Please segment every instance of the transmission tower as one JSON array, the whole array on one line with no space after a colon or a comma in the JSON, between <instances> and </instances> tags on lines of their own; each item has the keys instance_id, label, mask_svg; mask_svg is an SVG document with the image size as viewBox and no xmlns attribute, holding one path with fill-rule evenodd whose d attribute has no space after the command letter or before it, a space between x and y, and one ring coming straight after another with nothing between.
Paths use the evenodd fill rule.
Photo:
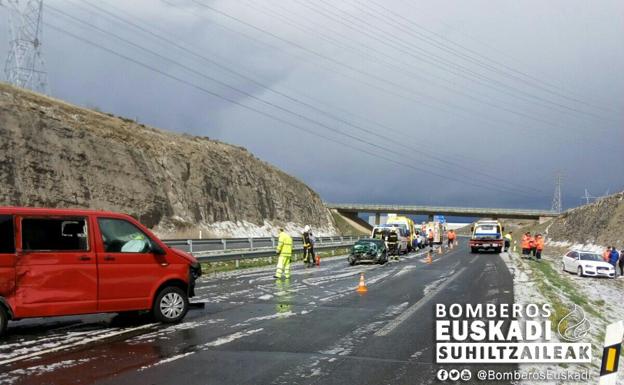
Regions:
<instances>
[{"instance_id":1,"label":"transmission tower","mask_svg":"<svg viewBox=\"0 0 624 385\"><path fill-rule=\"evenodd\" d=\"M562 209L561 189L562 181L562 177L561 173L557 173L555 177L555 190L552 203L552 211L556 212L557 213L561 213Z\"/></svg>"},{"instance_id":2,"label":"transmission tower","mask_svg":"<svg viewBox=\"0 0 624 385\"><path fill-rule=\"evenodd\" d=\"M42 41L42 14L43 0L0 0L0 5L5 6L9 12L9 51L5 65L5 73L7 81L16 86L48 94L47 75L41 49Z\"/></svg>"}]
</instances>

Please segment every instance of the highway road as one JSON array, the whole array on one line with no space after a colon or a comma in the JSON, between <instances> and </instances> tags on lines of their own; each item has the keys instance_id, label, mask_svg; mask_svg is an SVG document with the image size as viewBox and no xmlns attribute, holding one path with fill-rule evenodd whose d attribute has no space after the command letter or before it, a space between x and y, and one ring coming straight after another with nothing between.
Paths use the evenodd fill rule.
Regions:
<instances>
[{"instance_id":1,"label":"highway road","mask_svg":"<svg viewBox=\"0 0 624 385\"><path fill-rule=\"evenodd\" d=\"M496 254L470 254L464 243L458 247L433 256L433 263L427 264L422 253L414 253L382 266L374 265L348 266L345 257L323 260L320 267L307 269L297 264L289 281L273 280L273 268L245 270L201 278L194 302L204 303L191 310L183 323L171 326L152 324L147 317L124 317L109 315L26 320L11 324L8 337L0 346L0 384L230 384L234 385L255 384L437 384L436 373L442 366L434 364L434 303L514 303L512 278L502 259ZM369 291L362 295L355 292L360 272L364 272Z\"/></svg>"}]
</instances>

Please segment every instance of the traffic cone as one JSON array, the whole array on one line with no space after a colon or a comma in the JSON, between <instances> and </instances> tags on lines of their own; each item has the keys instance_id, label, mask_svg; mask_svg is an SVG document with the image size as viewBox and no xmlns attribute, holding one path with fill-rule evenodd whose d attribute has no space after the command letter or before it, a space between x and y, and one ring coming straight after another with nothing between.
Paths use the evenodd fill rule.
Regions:
<instances>
[{"instance_id":1,"label":"traffic cone","mask_svg":"<svg viewBox=\"0 0 624 385\"><path fill-rule=\"evenodd\" d=\"M442 244L438 249L438 254L442 254L443 252L442 248L443 250Z\"/></svg>"},{"instance_id":2,"label":"traffic cone","mask_svg":"<svg viewBox=\"0 0 624 385\"><path fill-rule=\"evenodd\" d=\"M316 266L320 266L320 255L316 255L315 258L315 260Z\"/></svg>"},{"instance_id":3,"label":"traffic cone","mask_svg":"<svg viewBox=\"0 0 624 385\"><path fill-rule=\"evenodd\" d=\"M361 273L360 278L359 284L356 291L359 293L365 293L368 291L367 287L365 283L364 277L364 273Z\"/></svg>"}]
</instances>

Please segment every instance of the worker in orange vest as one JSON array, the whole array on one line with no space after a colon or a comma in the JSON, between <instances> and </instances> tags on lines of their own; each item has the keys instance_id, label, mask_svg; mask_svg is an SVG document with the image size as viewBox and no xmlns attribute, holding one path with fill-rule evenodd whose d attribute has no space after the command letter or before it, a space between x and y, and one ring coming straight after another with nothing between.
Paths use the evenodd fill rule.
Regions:
<instances>
[{"instance_id":1,"label":"worker in orange vest","mask_svg":"<svg viewBox=\"0 0 624 385\"><path fill-rule=\"evenodd\" d=\"M455 234L454 230L449 230L447 233L447 247L451 248L456 238L456 234Z\"/></svg>"},{"instance_id":2,"label":"worker in orange vest","mask_svg":"<svg viewBox=\"0 0 624 385\"><path fill-rule=\"evenodd\" d=\"M536 238L532 236L529 238L529 242L531 253L531 259L536 256Z\"/></svg>"},{"instance_id":3,"label":"worker in orange vest","mask_svg":"<svg viewBox=\"0 0 624 385\"><path fill-rule=\"evenodd\" d=\"M522 254L523 258L529 258L530 254L531 248L530 242L531 238L530 232L526 232L522 237L521 244Z\"/></svg>"},{"instance_id":4,"label":"worker in orange vest","mask_svg":"<svg viewBox=\"0 0 624 385\"><path fill-rule=\"evenodd\" d=\"M537 234L535 238L535 252L536 260L539 261L541 260L541 255L544 248L544 245L545 241L541 234Z\"/></svg>"},{"instance_id":5,"label":"worker in orange vest","mask_svg":"<svg viewBox=\"0 0 624 385\"><path fill-rule=\"evenodd\" d=\"M604 261L608 263L610 258L611 251L611 247L607 247L605 251L604 251L602 256Z\"/></svg>"}]
</instances>

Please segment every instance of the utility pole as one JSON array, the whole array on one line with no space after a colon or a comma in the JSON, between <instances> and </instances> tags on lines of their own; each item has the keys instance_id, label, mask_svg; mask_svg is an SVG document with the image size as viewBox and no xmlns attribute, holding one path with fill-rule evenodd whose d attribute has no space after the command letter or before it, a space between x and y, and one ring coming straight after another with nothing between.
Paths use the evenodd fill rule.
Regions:
<instances>
[{"instance_id":1,"label":"utility pole","mask_svg":"<svg viewBox=\"0 0 624 385\"><path fill-rule=\"evenodd\" d=\"M42 54L42 22L43 0L0 0L0 6L7 7L9 14L9 51L5 65L5 72L6 78L9 83L19 87L26 88L43 93L49 93L47 75Z\"/></svg>"},{"instance_id":2,"label":"utility pole","mask_svg":"<svg viewBox=\"0 0 624 385\"><path fill-rule=\"evenodd\" d=\"M584 196L581 197L581 199L585 199L586 200L586 204L589 204L591 199L595 199L596 197L590 195L587 189L585 189L585 193Z\"/></svg>"},{"instance_id":3,"label":"utility pole","mask_svg":"<svg viewBox=\"0 0 624 385\"><path fill-rule=\"evenodd\" d=\"M557 213L561 213L562 209L561 189L562 181L562 176L560 172L557 172L557 173L555 177L555 190L552 203L552 211L553 211Z\"/></svg>"}]
</instances>

